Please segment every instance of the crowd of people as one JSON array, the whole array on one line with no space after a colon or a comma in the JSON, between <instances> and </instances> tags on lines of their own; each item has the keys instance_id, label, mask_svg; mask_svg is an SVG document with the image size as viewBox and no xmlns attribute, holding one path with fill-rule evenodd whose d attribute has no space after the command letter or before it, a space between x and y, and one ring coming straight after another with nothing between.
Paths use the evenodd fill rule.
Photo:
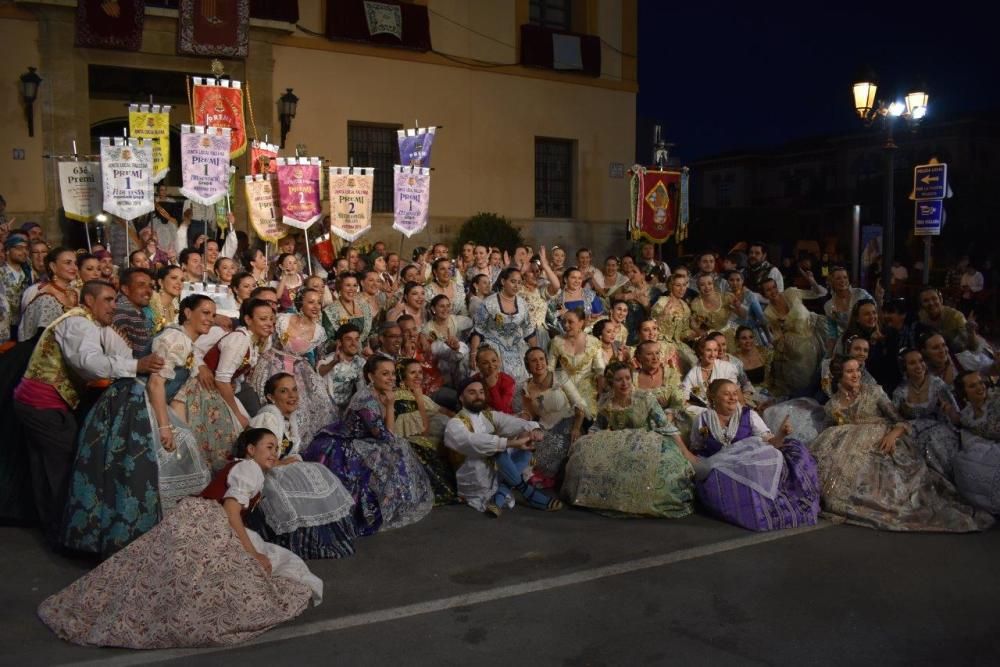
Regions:
<instances>
[{"instance_id":1,"label":"crowd of people","mask_svg":"<svg viewBox=\"0 0 1000 667\"><path fill-rule=\"evenodd\" d=\"M1000 408L991 389L1000 368L975 324L928 286L914 301L867 293L834 265L822 283L803 267L790 285L760 242L740 243L724 255L706 251L690 265L663 262L650 243L597 264L591 250L525 246L504 250L466 242L454 258L445 242L414 250L407 262L380 241L363 250L347 244L325 268L290 236L274 252L199 236L177 253L138 248L120 268L101 245L88 252L48 244L38 224L4 231L0 281L0 365L3 519L36 520L54 549L97 556L101 565L42 604L38 614L59 636L77 643L148 648L235 643L295 616L322 598L323 582L311 574L304 560L351 557L362 537L418 522L438 505L461 503L495 521L517 507L550 512L573 506L615 516L678 518L699 510L752 531L776 530L814 524L821 511L836 519L884 530L966 532L987 529L1000 509Z\"/></svg>"}]
</instances>

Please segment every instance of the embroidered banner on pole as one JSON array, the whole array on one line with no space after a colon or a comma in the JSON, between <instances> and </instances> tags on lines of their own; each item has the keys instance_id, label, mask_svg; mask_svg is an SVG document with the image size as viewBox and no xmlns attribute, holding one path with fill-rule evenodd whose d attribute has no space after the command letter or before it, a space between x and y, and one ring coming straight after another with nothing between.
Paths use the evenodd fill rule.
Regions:
<instances>
[{"instance_id":1,"label":"embroidered banner on pole","mask_svg":"<svg viewBox=\"0 0 1000 667\"><path fill-rule=\"evenodd\" d=\"M233 58L246 58L248 54L250 9L248 0L180 0L178 8L178 39L177 50L179 54Z\"/></svg>"},{"instance_id":2,"label":"embroidered banner on pole","mask_svg":"<svg viewBox=\"0 0 1000 667\"><path fill-rule=\"evenodd\" d=\"M283 216L282 221L286 224L301 229L307 229L322 217L322 209L320 189L320 159L316 157L310 158L276 158L281 207Z\"/></svg>"},{"instance_id":3,"label":"embroidered banner on pole","mask_svg":"<svg viewBox=\"0 0 1000 667\"><path fill-rule=\"evenodd\" d=\"M194 111L195 124L213 127L227 127L231 129L231 137L230 158L235 158L245 153L247 141L243 107L243 93L240 81L197 77L193 77L192 100Z\"/></svg>"},{"instance_id":4,"label":"embroidered banner on pole","mask_svg":"<svg viewBox=\"0 0 1000 667\"><path fill-rule=\"evenodd\" d=\"M128 221L150 212L154 211L152 171L152 148L149 143L138 139L130 139L101 137L101 168L103 187L103 210Z\"/></svg>"},{"instance_id":5,"label":"embroidered banner on pole","mask_svg":"<svg viewBox=\"0 0 1000 667\"><path fill-rule=\"evenodd\" d=\"M394 221L393 228L401 232L408 238L424 229L427 225L429 210L430 184L430 168L394 165L395 186L394 191Z\"/></svg>"},{"instance_id":6,"label":"embroidered banner on pole","mask_svg":"<svg viewBox=\"0 0 1000 667\"><path fill-rule=\"evenodd\" d=\"M228 191L230 131L228 128L207 128L203 126L193 126L184 124L182 128L181 143L182 186L179 192L194 202L208 206L212 205L225 197Z\"/></svg>"},{"instance_id":7,"label":"embroidered banner on pole","mask_svg":"<svg viewBox=\"0 0 1000 667\"><path fill-rule=\"evenodd\" d=\"M630 197L633 208L630 212L630 226L632 239L644 238L654 243L662 243L668 240L677 228L681 181L681 172L645 168L637 164L630 171Z\"/></svg>"},{"instance_id":8,"label":"embroidered banner on pole","mask_svg":"<svg viewBox=\"0 0 1000 667\"><path fill-rule=\"evenodd\" d=\"M402 166L430 167L432 143L435 137L436 127L397 130L400 158Z\"/></svg>"},{"instance_id":9,"label":"embroidered banner on pole","mask_svg":"<svg viewBox=\"0 0 1000 667\"><path fill-rule=\"evenodd\" d=\"M231 201L235 194L235 181L236 167L232 165L228 166L227 187L225 196L215 203L215 221L218 228L223 231L229 228L229 215L231 211Z\"/></svg>"},{"instance_id":10,"label":"embroidered banner on pole","mask_svg":"<svg viewBox=\"0 0 1000 667\"><path fill-rule=\"evenodd\" d=\"M274 243L288 234L288 228L280 222L280 208L277 196L277 190L274 176L259 174L245 177L245 188L247 208L250 222L258 236L267 243Z\"/></svg>"},{"instance_id":11,"label":"embroidered banner on pole","mask_svg":"<svg viewBox=\"0 0 1000 667\"><path fill-rule=\"evenodd\" d=\"M67 218L82 222L89 222L102 211L101 166L99 162L86 162L68 161L58 163L61 198L63 208Z\"/></svg>"},{"instance_id":12,"label":"embroidered banner on pole","mask_svg":"<svg viewBox=\"0 0 1000 667\"><path fill-rule=\"evenodd\" d=\"M166 176L169 170L169 117L171 106L131 104L129 108L129 135L136 138L146 139L152 142L153 165L153 179L154 183L158 182Z\"/></svg>"},{"instance_id":13,"label":"embroidered banner on pole","mask_svg":"<svg viewBox=\"0 0 1000 667\"><path fill-rule=\"evenodd\" d=\"M265 173L277 174L277 167L276 160L279 148L278 145L261 142L255 140L251 142L251 158L250 163L251 175L255 175L259 173Z\"/></svg>"},{"instance_id":14,"label":"embroidered banner on pole","mask_svg":"<svg viewBox=\"0 0 1000 667\"><path fill-rule=\"evenodd\" d=\"M371 228L371 218L374 183L374 168L330 167L328 171L331 224L330 232L349 242L355 241Z\"/></svg>"}]
</instances>

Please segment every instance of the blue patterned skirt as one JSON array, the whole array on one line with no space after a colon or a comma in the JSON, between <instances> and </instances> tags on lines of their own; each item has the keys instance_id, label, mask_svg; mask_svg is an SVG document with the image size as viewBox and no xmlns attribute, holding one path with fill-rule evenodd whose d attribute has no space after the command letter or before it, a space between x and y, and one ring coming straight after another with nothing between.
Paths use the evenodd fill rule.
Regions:
<instances>
[{"instance_id":1,"label":"blue patterned skirt","mask_svg":"<svg viewBox=\"0 0 1000 667\"><path fill-rule=\"evenodd\" d=\"M61 532L60 541L67 548L108 557L154 527L160 519L161 510L158 488L157 438L152 431L143 384L132 378L117 380L103 393L86 417L80 435Z\"/></svg>"}]
</instances>

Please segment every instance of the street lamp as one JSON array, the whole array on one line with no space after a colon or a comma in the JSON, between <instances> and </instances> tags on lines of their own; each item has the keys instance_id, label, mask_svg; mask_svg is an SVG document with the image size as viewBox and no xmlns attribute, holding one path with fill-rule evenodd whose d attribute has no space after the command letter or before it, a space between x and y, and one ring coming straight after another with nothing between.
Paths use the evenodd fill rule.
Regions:
<instances>
[{"instance_id":1,"label":"street lamp","mask_svg":"<svg viewBox=\"0 0 1000 667\"><path fill-rule=\"evenodd\" d=\"M29 67L27 72L20 76L21 91L25 106L25 110L29 137L34 137L34 132L33 104L37 98L39 86L43 81L37 72L35 67Z\"/></svg>"},{"instance_id":2,"label":"street lamp","mask_svg":"<svg viewBox=\"0 0 1000 667\"><path fill-rule=\"evenodd\" d=\"M288 88L285 93L279 99L279 116L281 128L281 147L284 148L286 136L290 130L291 124L291 119L295 117L299 98L293 94L293 88Z\"/></svg>"},{"instance_id":3,"label":"street lamp","mask_svg":"<svg viewBox=\"0 0 1000 667\"><path fill-rule=\"evenodd\" d=\"M882 288L888 291L891 285L891 267L895 257L895 232L893 198L894 180L894 152L897 147L893 138L893 126L896 119L902 117L913 131L926 114L929 97L922 86L905 95L905 102L896 100L889 101L877 100L878 84L876 74L867 68L853 83L852 88L856 112L865 126L869 127L877 121L881 121L886 131L886 137L883 145L886 155L885 188L885 217L883 223L882 274Z\"/></svg>"}]
</instances>

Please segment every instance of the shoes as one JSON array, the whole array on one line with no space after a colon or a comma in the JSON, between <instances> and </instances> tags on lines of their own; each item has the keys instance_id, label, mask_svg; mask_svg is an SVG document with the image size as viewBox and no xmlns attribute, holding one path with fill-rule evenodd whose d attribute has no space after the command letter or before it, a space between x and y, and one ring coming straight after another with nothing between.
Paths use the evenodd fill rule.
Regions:
<instances>
[{"instance_id":1,"label":"shoes","mask_svg":"<svg viewBox=\"0 0 1000 667\"><path fill-rule=\"evenodd\" d=\"M500 518L502 511L500 507L495 503L491 501L486 504L484 514L489 518Z\"/></svg>"}]
</instances>

